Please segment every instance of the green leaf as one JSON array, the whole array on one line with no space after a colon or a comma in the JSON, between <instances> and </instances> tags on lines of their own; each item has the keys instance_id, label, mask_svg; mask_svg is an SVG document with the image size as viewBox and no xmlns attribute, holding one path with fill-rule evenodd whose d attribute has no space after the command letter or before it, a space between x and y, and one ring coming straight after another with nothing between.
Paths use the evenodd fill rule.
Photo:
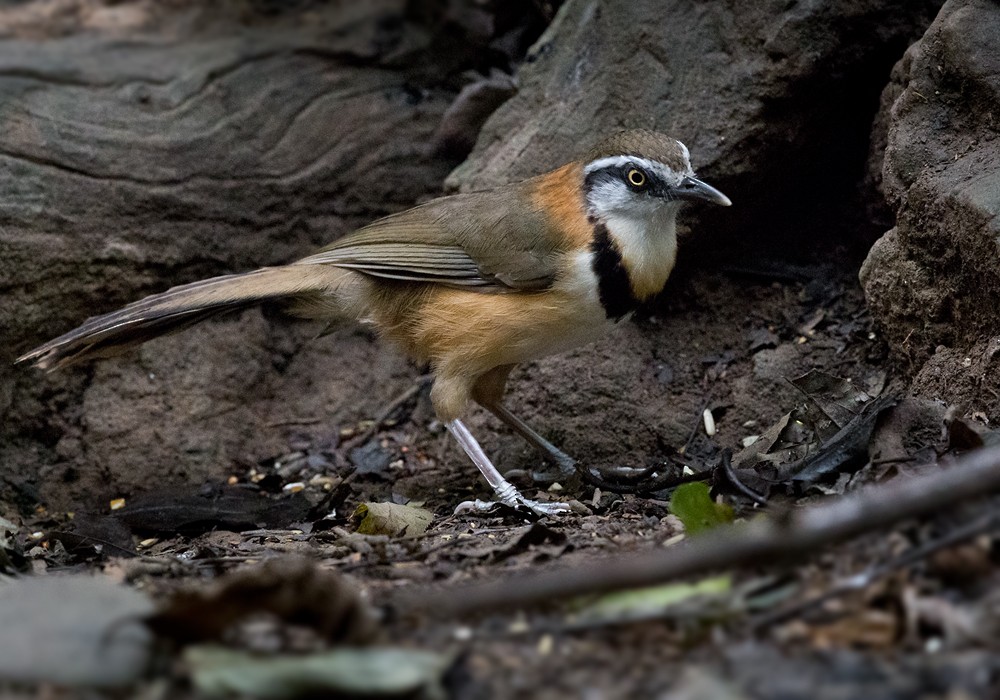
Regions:
<instances>
[{"instance_id":1,"label":"green leaf","mask_svg":"<svg viewBox=\"0 0 1000 700\"><path fill-rule=\"evenodd\" d=\"M701 580L695 583L674 583L628 591L617 592L602 596L579 612L585 618L615 619L645 617L659 613L668 608L696 596L713 596L729 592L731 588L731 576L727 574Z\"/></svg>"},{"instance_id":2,"label":"green leaf","mask_svg":"<svg viewBox=\"0 0 1000 700\"><path fill-rule=\"evenodd\" d=\"M694 534L721 525L731 523L733 519L733 511L729 505L717 503L711 499L708 485L702 482L695 482L678 486L672 495L670 502L670 511L681 520L688 534Z\"/></svg>"},{"instance_id":3,"label":"green leaf","mask_svg":"<svg viewBox=\"0 0 1000 700\"><path fill-rule=\"evenodd\" d=\"M408 505L401 505L390 503L381 503L367 502L359 505L354 514L354 520L361 520L357 528L358 533L368 535L411 536L422 534L427 529L433 518L433 513L428 510Z\"/></svg>"},{"instance_id":4,"label":"green leaf","mask_svg":"<svg viewBox=\"0 0 1000 700\"><path fill-rule=\"evenodd\" d=\"M341 649L305 656L263 656L212 646L196 646L185 649L184 660L191 671L192 681L199 692L210 697L247 696L271 700L305 697L321 697L348 695L352 697L410 697L423 690L428 696L441 692L441 679L452 662L452 657L435 652L395 648Z\"/></svg>"}]
</instances>

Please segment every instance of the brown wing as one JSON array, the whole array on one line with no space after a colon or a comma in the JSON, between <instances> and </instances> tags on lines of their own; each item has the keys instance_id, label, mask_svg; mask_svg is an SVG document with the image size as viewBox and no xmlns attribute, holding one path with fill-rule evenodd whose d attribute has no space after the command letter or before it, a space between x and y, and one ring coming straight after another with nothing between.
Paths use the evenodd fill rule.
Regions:
<instances>
[{"instance_id":1,"label":"brown wing","mask_svg":"<svg viewBox=\"0 0 1000 700\"><path fill-rule=\"evenodd\" d=\"M526 182L488 191L455 195L434 200L414 208L376 221L342 238L313 255L302 260L297 264L328 264L386 278L437 283L494 292L541 289L550 285L555 277L560 241L539 212L532 210Z\"/></svg>"}]
</instances>

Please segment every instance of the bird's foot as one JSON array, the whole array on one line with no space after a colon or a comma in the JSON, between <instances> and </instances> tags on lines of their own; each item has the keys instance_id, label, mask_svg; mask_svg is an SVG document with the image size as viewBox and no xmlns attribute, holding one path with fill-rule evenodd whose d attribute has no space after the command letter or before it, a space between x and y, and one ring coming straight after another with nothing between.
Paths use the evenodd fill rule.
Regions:
<instances>
[{"instance_id":1,"label":"bird's foot","mask_svg":"<svg viewBox=\"0 0 1000 700\"><path fill-rule=\"evenodd\" d=\"M488 512L499 506L506 506L519 511L528 511L539 517L558 515L563 513L570 512L569 504L557 502L545 503L524 498L516 504L505 503L501 501L485 501L481 499L461 502L454 510L454 515L460 515L468 513L483 513Z\"/></svg>"},{"instance_id":2,"label":"bird's foot","mask_svg":"<svg viewBox=\"0 0 1000 700\"><path fill-rule=\"evenodd\" d=\"M456 419L446 423L445 425L475 464L494 490L498 502L516 510L527 511L537 516L553 515L570 510L569 505L562 503L542 503L525 498L496 468L485 454L479 444L460 420ZM455 514L472 511L480 511L489 510L495 502L477 501L461 503L456 509Z\"/></svg>"},{"instance_id":3,"label":"bird's foot","mask_svg":"<svg viewBox=\"0 0 1000 700\"><path fill-rule=\"evenodd\" d=\"M554 502L547 503L529 499L524 496L510 483L506 483L495 491L498 499L494 501L486 501L479 499L464 502L459 504L453 513L457 515L472 512L486 512L498 505L503 505L519 511L527 511L539 517L557 515L563 513L570 512L570 507L568 503Z\"/></svg>"}]
</instances>

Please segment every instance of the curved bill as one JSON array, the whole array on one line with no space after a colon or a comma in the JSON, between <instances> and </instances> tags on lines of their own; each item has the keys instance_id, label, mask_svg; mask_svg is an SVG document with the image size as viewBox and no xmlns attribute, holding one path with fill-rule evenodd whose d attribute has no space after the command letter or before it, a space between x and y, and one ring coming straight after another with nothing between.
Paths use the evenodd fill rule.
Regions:
<instances>
[{"instance_id":1,"label":"curved bill","mask_svg":"<svg viewBox=\"0 0 1000 700\"><path fill-rule=\"evenodd\" d=\"M730 199L719 190L696 178L692 177L685 177L677 187L672 189L671 194L675 199L688 200L701 200L723 206L729 206L732 204Z\"/></svg>"}]
</instances>

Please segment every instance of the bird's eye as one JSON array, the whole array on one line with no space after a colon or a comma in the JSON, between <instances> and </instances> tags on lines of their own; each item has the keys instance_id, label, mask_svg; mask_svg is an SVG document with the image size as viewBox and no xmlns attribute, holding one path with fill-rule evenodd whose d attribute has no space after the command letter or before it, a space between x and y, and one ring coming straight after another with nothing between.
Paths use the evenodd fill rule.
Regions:
<instances>
[{"instance_id":1,"label":"bird's eye","mask_svg":"<svg viewBox=\"0 0 1000 700\"><path fill-rule=\"evenodd\" d=\"M647 182L647 178L644 172L636 168L632 168L627 172L626 177L628 184L637 189L643 188Z\"/></svg>"}]
</instances>

